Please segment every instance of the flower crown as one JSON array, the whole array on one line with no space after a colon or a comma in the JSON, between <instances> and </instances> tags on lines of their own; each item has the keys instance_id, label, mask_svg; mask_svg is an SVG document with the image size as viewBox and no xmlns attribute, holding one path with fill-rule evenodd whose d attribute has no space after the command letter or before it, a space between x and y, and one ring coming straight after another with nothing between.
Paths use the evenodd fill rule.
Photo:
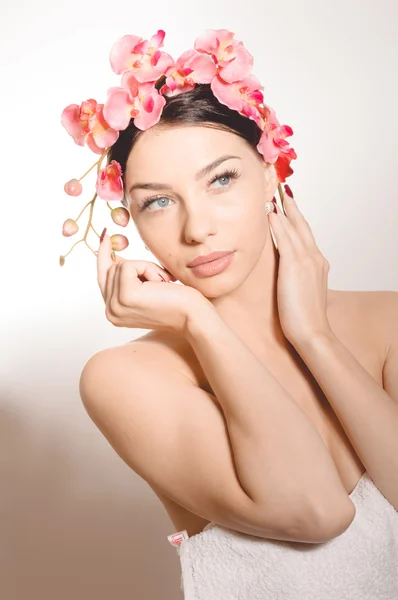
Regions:
<instances>
[{"instance_id":1,"label":"flower crown","mask_svg":"<svg viewBox=\"0 0 398 600\"><path fill-rule=\"evenodd\" d=\"M278 179L278 189L282 200L283 194L280 183L293 173L289 163L298 156L285 139L294 133L289 125L280 125L272 108L264 104L262 86L257 78L250 73L254 59L241 42L235 39L235 34L225 29L215 30L205 30L195 41L194 48L186 51L176 61L167 53L161 50L166 32L160 30L148 41L134 35L126 35L115 42L111 49L109 58L112 70L121 76L121 86L108 88L106 104L101 104L91 98L79 104L70 104L62 112L61 123L79 147L86 145L101 157L79 179L73 178L65 184L64 189L69 196L79 196L83 190L80 181L96 166L97 174L94 197L86 205L76 219L69 218L63 223L62 234L66 237L74 236L79 228L77 222L86 208L90 206L89 220L83 238L75 243L65 256L60 256L60 266L64 265L66 257L78 243L83 242L96 255L86 240L90 227L100 239L92 224L93 209L97 196L107 202L114 223L125 228L130 220L130 212L123 205L113 209L108 202L123 201L124 196L121 165L114 160L101 169L102 162L119 136L119 131L126 130L132 118L137 129L145 130L158 123L167 97L190 91L198 84L209 84L214 95L220 103L255 121L262 132L257 148L266 162L274 165ZM112 252L126 249L129 243L125 235L115 234L111 236ZM164 81L160 88L155 86Z\"/></svg>"}]
</instances>

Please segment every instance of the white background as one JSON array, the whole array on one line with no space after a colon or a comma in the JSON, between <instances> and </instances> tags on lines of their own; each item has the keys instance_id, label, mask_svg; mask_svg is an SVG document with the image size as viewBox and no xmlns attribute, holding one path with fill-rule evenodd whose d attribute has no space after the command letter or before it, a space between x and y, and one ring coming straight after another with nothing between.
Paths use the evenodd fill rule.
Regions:
<instances>
[{"instance_id":1,"label":"white background","mask_svg":"<svg viewBox=\"0 0 398 600\"><path fill-rule=\"evenodd\" d=\"M175 530L160 503L147 485L121 461L89 419L78 395L78 378L87 359L102 348L120 345L146 332L115 328L105 319L103 302L96 280L95 256L82 244L76 247L61 269L58 261L76 239L61 237L62 224L67 217L76 217L91 196L95 177L83 179L86 191L80 198L67 197L62 187L69 178L81 176L97 158L87 149L76 146L59 122L64 106L91 98L104 103L108 87L119 84L120 77L112 72L108 59L111 44L127 33L148 38L160 28L166 31L164 49L176 59L205 28L226 28L235 32L255 58L253 72L264 86L265 102L274 108L280 123L290 125L295 133L289 140L299 156L291 165L295 172L288 182L303 213L311 225L320 248L331 264L329 288L347 290L398 290L397 228L398 224L397 164L398 102L398 5L394 0L274 1L263 0L182 2L70 1L66 2L3 0L0 7L1 115L1 214L0 247L1 284L0 389L0 575L2 600L73 600L175 599L180 597L178 556L165 537ZM130 246L121 256L153 260L131 225L129 233ZM97 204L93 223L100 233L104 225L116 232L105 205Z\"/></svg>"}]
</instances>

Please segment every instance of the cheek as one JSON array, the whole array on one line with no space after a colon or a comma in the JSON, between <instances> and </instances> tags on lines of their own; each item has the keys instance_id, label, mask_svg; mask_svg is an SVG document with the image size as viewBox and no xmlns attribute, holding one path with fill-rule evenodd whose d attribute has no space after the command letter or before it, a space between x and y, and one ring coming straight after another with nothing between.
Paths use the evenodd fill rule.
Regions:
<instances>
[{"instance_id":1,"label":"cheek","mask_svg":"<svg viewBox=\"0 0 398 600\"><path fill-rule=\"evenodd\" d=\"M244 223L246 228L250 230L261 231L266 227L267 221L265 210L265 200L263 195L257 190L250 187L246 192L240 193L239 206L239 219Z\"/></svg>"}]
</instances>

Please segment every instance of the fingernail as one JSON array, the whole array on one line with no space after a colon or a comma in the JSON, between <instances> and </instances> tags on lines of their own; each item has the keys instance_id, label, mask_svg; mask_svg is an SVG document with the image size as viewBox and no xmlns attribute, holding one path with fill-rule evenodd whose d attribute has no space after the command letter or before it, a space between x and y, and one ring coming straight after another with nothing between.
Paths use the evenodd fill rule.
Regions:
<instances>
[{"instance_id":1,"label":"fingernail","mask_svg":"<svg viewBox=\"0 0 398 600\"><path fill-rule=\"evenodd\" d=\"M103 241L107 228L105 227L102 232L100 237L99 242L100 244Z\"/></svg>"},{"instance_id":2,"label":"fingernail","mask_svg":"<svg viewBox=\"0 0 398 600\"><path fill-rule=\"evenodd\" d=\"M289 197L290 196L292 198L294 197L292 192L288 184L286 184L284 185L285 191Z\"/></svg>"}]
</instances>

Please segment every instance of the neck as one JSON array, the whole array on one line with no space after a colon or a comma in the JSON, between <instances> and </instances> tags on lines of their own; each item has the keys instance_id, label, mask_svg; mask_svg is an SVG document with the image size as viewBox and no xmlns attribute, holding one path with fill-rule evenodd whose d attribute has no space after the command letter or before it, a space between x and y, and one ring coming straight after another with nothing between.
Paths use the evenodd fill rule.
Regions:
<instances>
[{"instance_id":1,"label":"neck","mask_svg":"<svg viewBox=\"0 0 398 600\"><path fill-rule=\"evenodd\" d=\"M215 307L218 313L230 328L254 351L261 354L289 348L290 344L284 335L280 324L277 301L277 285L279 258L279 254L268 231L267 239L260 257L255 267L243 283L233 293L214 299L209 299Z\"/></svg>"}]
</instances>

